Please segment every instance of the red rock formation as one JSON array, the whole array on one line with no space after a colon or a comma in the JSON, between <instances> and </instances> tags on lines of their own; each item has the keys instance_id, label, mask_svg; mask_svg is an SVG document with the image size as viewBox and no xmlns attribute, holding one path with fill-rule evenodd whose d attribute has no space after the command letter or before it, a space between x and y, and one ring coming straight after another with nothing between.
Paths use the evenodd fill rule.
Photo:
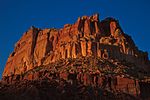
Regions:
<instances>
[{"instance_id":1,"label":"red rock formation","mask_svg":"<svg viewBox=\"0 0 150 100\"><path fill-rule=\"evenodd\" d=\"M148 59L147 53L138 50L131 38L131 37L125 34L122 30L119 24L115 19L111 18L107 18L104 20L100 21L99 19L99 15L95 13L95 15L88 17L90 16L84 16L80 18L78 18L77 22L71 25L69 24L64 25L64 27L60 29L41 29L33 27L32 27L26 32L24 34L20 40L16 43L15 48L13 52L9 57L7 61L6 66L3 73L3 76L9 76L15 74L21 74L35 67L43 65L46 65L56 61L60 59L73 58L78 58L82 56L91 56L100 57L105 59L114 58L120 60L124 60L128 62L135 63L136 67L147 67Z\"/></svg>"}]
</instances>

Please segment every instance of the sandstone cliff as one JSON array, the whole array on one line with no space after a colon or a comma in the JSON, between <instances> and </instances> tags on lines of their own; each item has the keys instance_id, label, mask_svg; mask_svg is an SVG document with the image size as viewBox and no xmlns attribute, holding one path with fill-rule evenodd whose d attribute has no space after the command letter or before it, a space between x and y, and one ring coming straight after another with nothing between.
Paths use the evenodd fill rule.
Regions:
<instances>
[{"instance_id":1,"label":"sandstone cliff","mask_svg":"<svg viewBox=\"0 0 150 100\"><path fill-rule=\"evenodd\" d=\"M33 27L31 27L28 31L24 33L20 40L15 44L15 48L14 50L10 55L7 61L3 74L3 76L9 76L13 74L21 74L35 67L43 65L46 65L56 61L60 59L73 58L78 58L82 56L93 56L102 58L107 59L112 58L133 63L134 63L136 67L140 67L145 69L148 68L148 54L139 50L138 49L135 45L131 37L124 33L120 26L118 21L113 18L107 18L103 20L99 21L99 16L100 15L96 14L92 16L87 16L79 17L75 23L71 25L72 24L66 24L63 28L59 29L49 28L45 29L41 29Z\"/></svg>"},{"instance_id":2,"label":"sandstone cliff","mask_svg":"<svg viewBox=\"0 0 150 100\"><path fill-rule=\"evenodd\" d=\"M32 26L27 32L25 32L21 38L15 45L14 51L10 55L8 59L4 70L2 79L0 82L0 99L7 100L9 96L14 100L30 100L34 99L43 100L51 100L52 98L55 100L93 100L94 97L97 100L105 99L106 100L110 100L110 98L113 100L127 99L132 100L139 100L138 98L146 100L149 100L150 86L150 63L147 52L144 52L138 49L130 36L124 33L119 23L116 19L112 18L107 18L103 20L99 20L99 16L100 15L96 14L92 16L87 16L79 17L74 24L66 24L63 28L59 29L52 28L42 29L36 28ZM77 99L72 99L75 97Z\"/></svg>"}]
</instances>

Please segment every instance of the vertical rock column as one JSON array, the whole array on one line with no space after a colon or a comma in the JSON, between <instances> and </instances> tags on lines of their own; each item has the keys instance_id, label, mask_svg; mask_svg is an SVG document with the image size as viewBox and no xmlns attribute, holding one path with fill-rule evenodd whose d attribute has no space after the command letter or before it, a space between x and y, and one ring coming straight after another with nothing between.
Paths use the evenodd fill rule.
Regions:
<instances>
[{"instance_id":1,"label":"vertical rock column","mask_svg":"<svg viewBox=\"0 0 150 100\"><path fill-rule=\"evenodd\" d=\"M81 41L81 48L82 56L86 56L87 54L87 52L86 41Z\"/></svg>"},{"instance_id":2,"label":"vertical rock column","mask_svg":"<svg viewBox=\"0 0 150 100\"><path fill-rule=\"evenodd\" d=\"M72 50L72 58L76 58L77 56L77 47L75 43L73 43Z\"/></svg>"},{"instance_id":3,"label":"vertical rock column","mask_svg":"<svg viewBox=\"0 0 150 100\"><path fill-rule=\"evenodd\" d=\"M93 14L93 18L95 22L94 21L95 28L95 32L98 33L100 32L99 25L99 14L95 14L94 16Z\"/></svg>"},{"instance_id":4,"label":"vertical rock column","mask_svg":"<svg viewBox=\"0 0 150 100\"><path fill-rule=\"evenodd\" d=\"M92 47L92 43L93 42L89 41L87 43L87 55L90 56L92 55L92 49L91 51Z\"/></svg>"},{"instance_id":5,"label":"vertical rock column","mask_svg":"<svg viewBox=\"0 0 150 100\"><path fill-rule=\"evenodd\" d=\"M65 49L65 45L64 44L61 48L61 56L64 60L65 58L66 53Z\"/></svg>"},{"instance_id":6,"label":"vertical rock column","mask_svg":"<svg viewBox=\"0 0 150 100\"><path fill-rule=\"evenodd\" d=\"M97 42L97 56L100 57L101 57L101 53L100 44L101 43Z\"/></svg>"},{"instance_id":7,"label":"vertical rock column","mask_svg":"<svg viewBox=\"0 0 150 100\"><path fill-rule=\"evenodd\" d=\"M87 16L83 19L85 19L84 26L84 37L89 37L91 33L90 22L89 18Z\"/></svg>"},{"instance_id":8,"label":"vertical rock column","mask_svg":"<svg viewBox=\"0 0 150 100\"><path fill-rule=\"evenodd\" d=\"M67 51L67 58L70 58L71 56L71 45L70 41L67 45L66 49Z\"/></svg>"}]
</instances>

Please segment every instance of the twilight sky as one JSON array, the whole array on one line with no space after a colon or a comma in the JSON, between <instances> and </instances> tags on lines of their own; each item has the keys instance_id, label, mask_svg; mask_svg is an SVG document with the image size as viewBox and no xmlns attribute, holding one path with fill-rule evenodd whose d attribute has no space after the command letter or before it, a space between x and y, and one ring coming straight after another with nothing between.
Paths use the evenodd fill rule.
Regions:
<instances>
[{"instance_id":1,"label":"twilight sky","mask_svg":"<svg viewBox=\"0 0 150 100\"><path fill-rule=\"evenodd\" d=\"M59 28L63 27L64 24L68 23L72 24L76 21L79 16L87 15L91 15L95 13L99 13L100 15L100 20L101 20L107 17L113 17L119 20L121 26L124 32L130 35L133 39L136 44L141 50L146 51L150 54L150 0L0 0L0 77L1 77L5 64L9 55L13 50L14 48L14 44L18 41L25 31L27 31L29 27L33 25L34 26L40 28L53 28L51 27Z\"/></svg>"}]
</instances>

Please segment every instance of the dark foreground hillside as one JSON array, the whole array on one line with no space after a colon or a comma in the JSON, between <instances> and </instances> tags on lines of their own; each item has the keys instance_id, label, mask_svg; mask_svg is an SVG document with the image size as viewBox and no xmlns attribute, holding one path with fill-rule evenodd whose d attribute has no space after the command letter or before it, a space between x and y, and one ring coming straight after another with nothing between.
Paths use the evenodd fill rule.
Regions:
<instances>
[{"instance_id":1,"label":"dark foreground hillside","mask_svg":"<svg viewBox=\"0 0 150 100\"><path fill-rule=\"evenodd\" d=\"M117 91L113 91L105 90L101 88L92 86L85 86L82 84L73 84L69 83L64 80L50 80L45 78L45 79L33 81L23 80L25 81L19 81L13 84L6 85L2 84L0 86L0 100L141 100L139 99L134 97L134 96L121 92Z\"/></svg>"}]
</instances>

